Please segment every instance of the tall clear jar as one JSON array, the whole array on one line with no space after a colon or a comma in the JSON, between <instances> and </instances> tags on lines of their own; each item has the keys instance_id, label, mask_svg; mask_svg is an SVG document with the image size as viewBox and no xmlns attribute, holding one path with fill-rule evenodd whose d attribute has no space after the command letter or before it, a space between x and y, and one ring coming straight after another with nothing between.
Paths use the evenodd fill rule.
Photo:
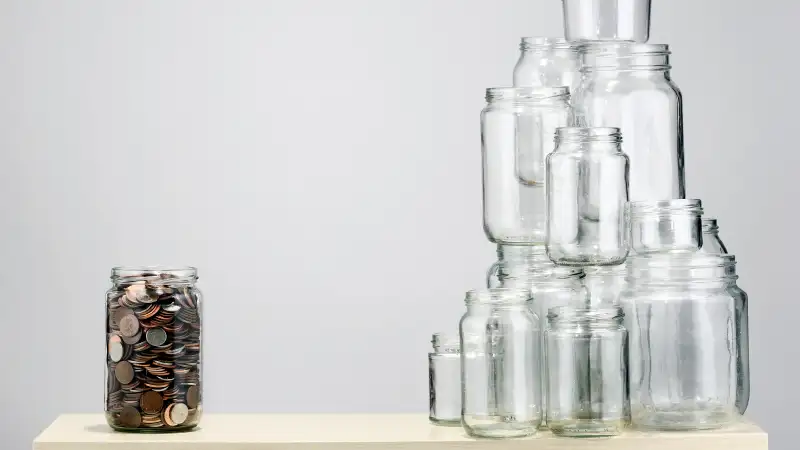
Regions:
<instances>
[{"instance_id":1,"label":"tall clear jar","mask_svg":"<svg viewBox=\"0 0 800 450\"><path fill-rule=\"evenodd\" d=\"M433 423L439 425L451 425L458 426L461 422L461 389L460 366L460 341L459 336L442 333L432 335L433 352L428 354L429 366L429 420Z\"/></svg>"},{"instance_id":2,"label":"tall clear jar","mask_svg":"<svg viewBox=\"0 0 800 450\"><path fill-rule=\"evenodd\" d=\"M727 248L719 236L719 228L717 223L717 219L711 218L702 218L702 246L699 251L708 254L719 255L728 254Z\"/></svg>"},{"instance_id":3,"label":"tall clear jar","mask_svg":"<svg viewBox=\"0 0 800 450\"><path fill-rule=\"evenodd\" d=\"M466 298L467 311L460 321L462 394L462 424L469 435L477 437L503 438L528 436L536 433L542 421L540 334L539 319L529 310L527 303L530 295L528 290L498 288L485 290L468 291Z\"/></svg>"},{"instance_id":4,"label":"tall clear jar","mask_svg":"<svg viewBox=\"0 0 800 450\"><path fill-rule=\"evenodd\" d=\"M535 245L544 243L546 221L545 198L545 158L554 148L553 137L557 128L569 125L572 119L567 87L553 88L520 87L516 88L489 88L486 93L487 105L481 113L481 124L483 171L483 199L484 231L491 242L502 244Z\"/></svg>"},{"instance_id":5,"label":"tall clear jar","mask_svg":"<svg viewBox=\"0 0 800 450\"><path fill-rule=\"evenodd\" d=\"M651 0L632 0L622 1L600 0L562 0L565 37L570 41L622 41L647 42L649 38L650 24Z\"/></svg>"},{"instance_id":6,"label":"tall clear jar","mask_svg":"<svg viewBox=\"0 0 800 450\"><path fill-rule=\"evenodd\" d=\"M515 87L558 87L565 86L569 88L571 93L576 87L580 80L580 70L577 45L569 42L562 38L538 37L522 37L520 45L520 57L514 69L513 76L513 83Z\"/></svg>"},{"instance_id":7,"label":"tall clear jar","mask_svg":"<svg viewBox=\"0 0 800 450\"><path fill-rule=\"evenodd\" d=\"M684 155L682 97L679 89L670 77L669 50L667 45L600 42L581 45L579 49L582 62L582 81L572 94L577 126L592 127L619 127L624 138L621 149L630 159L630 185L629 197L631 201L679 199L685 198Z\"/></svg>"},{"instance_id":8,"label":"tall clear jar","mask_svg":"<svg viewBox=\"0 0 800 450\"><path fill-rule=\"evenodd\" d=\"M628 253L628 237L625 208L628 198L628 182L629 162L627 156L621 152L620 145L622 138L618 128L588 128L566 127L557 129L555 140L556 150L546 157L547 181L546 185L548 213L546 247L548 255L553 262L560 265L582 266L615 265L623 263Z\"/></svg>"},{"instance_id":9,"label":"tall clear jar","mask_svg":"<svg viewBox=\"0 0 800 450\"><path fill-rule=\"evenodd\" d=\"M585 278L584 281L588 295L588 303L593 306L613 306L619 304L620 298L626 287L626 265L622 264L615 266L602 266L584 267Z\"/></svg>"},{"instance_id":10,"label":"tall clear jar","mask_svg":"<svg viewBox=\"0 0 800 450\"><path fill-rule=\"evenodd\" d=\"M547 425L555 435L579 437L590 436L608 436L620 434L630 421L630 410L627 371L627 334L622 323L623 313L619 307L563 307L550 309L548 316L548 326L545 332L546 352L548 363L548 388Z\"/></svg>"},{"instance_id":11,"label":"tall clear jar","mask_svg":"<svg viewBox=\"0 0 800 450\"><path fill-rule=\"evenodd\" d=\"M722 257L692 253L638 255L628 260L628 287L621 300L625 313L630 349L629 363L632 424L647 429L681 430L714 429L731 423L738 417L737 404L741 380L737 366L740 359L737 336L741 321L737 321L736 300L730 290L731 277L735 274L732 261Z\"/></svg>"},{"instance_id":12,"label":"tall clear jar","mask_svg":"<svg viewBox=\"0 0 800 450\"><path fill-rule=\"evenodd\" d=\"M156 432L187 430L197 426L202 414L202 323L201 292L196 288L197 272L196 268L140 267L115 267L111 273L112 286L106 293L106 366L105 413L107 422L113 429L121 431Z\"/></svg>"}]
</instances>

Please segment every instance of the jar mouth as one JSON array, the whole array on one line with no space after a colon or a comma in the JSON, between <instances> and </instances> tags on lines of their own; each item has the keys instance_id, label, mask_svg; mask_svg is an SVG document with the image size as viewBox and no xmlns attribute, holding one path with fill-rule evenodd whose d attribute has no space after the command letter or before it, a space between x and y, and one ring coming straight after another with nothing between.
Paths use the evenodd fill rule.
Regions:
<instances>
[{"instance_id":1,"label":"jar mouth","mask_svg":"<svg viewBox=\"0 0 800 450\"><path fill-rule=\"evenodd\" d=\"M119 266L112 268L111 280L116 281L134 282L165 283L177 280L197 280L197 268L190 266L164 266L154 265L152 266Z\"/></svg>"},{"instance_id":2,"label":"jar mouth","mask_svg":"<svg viewBox=\"0 0 800 450\"><path fill-rule=\"evenodd\" d=\"M702 214L702 202L698 199L669 199L671 200L645 201L639 201L629 202L628 207L631 215L661 214L682 213Z\"/></svg>"},{"instance_id":3,"label":"jar mouth","mask_svg":"<svg viewBox=\"0 0 800 450\"><path fill-rule=\"evenodd\" d=\"M578 47L575 43L572 43L563 38L533 36L535 37L521 37L520 50L523 51L548 50L569 50L577 53Z\"/></svg>"},{"instance_id":4,"label":"jar mouth","mask_svg":"<svg viewBox=\"0 0 800 450\"><path fill-rule=\"evenodd\" d=\"M468 305L489 305L498 306L505 305L509 306L514 305L524 305L531 297L531 293L529 289L523 288L507 287L509 288L486 288L470 290L466 294L465 303Z\"/></svg>"},{"instance_id":5,"label":"jar mouth","mask_svg":"<svg viewBox=\"0 0 800 450\"><path fill-rule=\"evenodd\" d=\"M441 350L453 352L460 350L460 339L457 334L445 333L434 333L432 336L431 342L435 350Z\"/></svg>"},{"instance_id":6,"label":"jar mouth","mask_svg":"<svg viewBox=\"0 0 800 450\"><path fill-rule=\"evenodd\" d=\"M606 323L619 321L625 316L621 307L591 307L561 306L552 308L548 310L547 318L550 323L570 323L581 324L600 323L604 322Z\"/></svg>"},{"instance_id":7,"label":"jar mouth","mask_svg":"<svg viewBox=\"0 0 800 450\"><path fill-rule=\"evenodd\" d=\"M613 127L560 127L556 129L555 143L566 142L597 142L622 143L622 136L619 128Z\"/></svg>"},{"instance_id":8,"label":"jar mouth","mask_svg":"<svg viewBox=\"0 0 800 450\"><path fill-rule=\"evenodd\" d=\"M566 100L569 98L569 87L492 87L486 89L486 101L489 102L506 100L525 101L539 101L562 98Z\"/></svg>"},{"instance_id":9,"label":"jar mouth","mask_svg":"<svg viewBox=\"0 0 800 450\"><path fill-rule=\"evenodd\" d=\"M702 224L702 231L705 233L716 233L718 230L717 219L713 218L703 218L701 222Z\"/></svg>"},{"instance_id":10,"label":"jar mouth","mask_svg":"<svg viewBox=\"0 0 800 450\"><path fill-rule=\"evenodd\" d=\"M621 41L615 42L602 41L602 42L583 43L577 48L581 56L582 71L611 69L624 70L665 70L670 68L669 59L671 52L667 44L647 44Z\"/></svg>"},{"instance_id":11,"label":"jar mouth","mask_svg":"<svg viewBox=\"0 0 800 450\"><path fill-rule=\"evenodd\" d=\"M588 54L595 54L636 55L667 55L671 54L668 44L661 44L639 43L631 41L579 41L578 48L581 53Z\"/></svg>"},{"instance_id":12,"label":"jar mouth","mask_svg":"<svg viewBox=\"0 0 800 450\"><path fill-rule=\"evenodd\" d=\"M627 280L633 283L637 283L644 279L650 282L659 282L663 283L676 282L683 282L698 283L738 279L735 270L736 263L735 256L730 254L722 255L712 255L699 253L642 254L629 259Z\"/></svg>"}]
</instances>

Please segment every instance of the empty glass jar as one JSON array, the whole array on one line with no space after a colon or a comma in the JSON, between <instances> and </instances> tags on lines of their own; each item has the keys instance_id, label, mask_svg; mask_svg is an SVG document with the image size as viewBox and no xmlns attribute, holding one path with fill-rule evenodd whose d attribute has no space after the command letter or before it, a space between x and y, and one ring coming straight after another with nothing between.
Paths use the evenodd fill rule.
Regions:
<instances>
[{"instance_id":1,"label":"empty glass jar","mask_svg":"<svg viewBox=\"0 0 800 450\"><path fill-rule=\"evenodd\" d=\"M461 419L461 390L460 367L460 341L458 335L450 335L442 333L432 335L433 352L429 353L429 418L432 423L443 425L460 425Z\"/></svg>"},{"instance_id":2,"label":"empty glass jar","mask_svg":"<svg viewBox=\"0 0 800 450\"><path fill-rule=\"evenodd\" d=\"M741 378L737 367L741 352L737 338L741 321L737 321L736 300L730 291L731 277L735 274L732 260L724 257L691 253L666 253L630 257L628 265L628 289L623 295L621 303L625 312L625 323L629 336L630 401L633 425L644 428L671 430L711 429L730 424L738 415L737 407Z\"/></svg>"},{"instance_id":3,"label":"empty glass jar","mask_svg":"<svg viewBox=\"0 0 800 450\"><path fill-rule=\"evenodd\" d=\"M669 52L668 46L664 45L601 42L580 45L582 81L572 95L577 125L588 127L619 127L624 137L621 150L630 158L629 196L631 201L685 198L683 126L682 121L682 99L680 91L670 77Z\"/></svg>"},{"instance_id":4,"label":"empty glass jar","mask_svg":"<svg viewBox=\"0 0 800 450\"><path fill-rule=\"evenodd\" d=\"M546 247L548 255L553 262L560 265L586 266L611 265L622 264L628 253L628 237L625 212L625 205L628 200L628 180L629 162L627 157L620 149L621 136L618 128L584 128L566 127L557 129L555 151L546 157L547 179L546 187L548 212Z\"/></svg>"},{"instance_id":5,"label":"empty glass jar","mask_svg":"<svg viewBox=\"0 0 800 450\"><path fill-rule=\"evenodd\" d=\"M702 218L702 247L700 248L700 252L709 254L720 255L728 253L727 249L721 240L718 233L719 228L716 219L712 218Z\"/></svg>"},{"instance_id":6,"label":"empty glass jar","mask_svg":"<svg viewBox=\"0 0 800 450\"><path fill-rule=\"evenodd\" d=\"M586 308L563 307L550 309L548 316L548 327L545 332L548 388L548 399L546 419L549 428L556 435L580 437L585 436L607 436L620 434L630 421L630 409L628 393L627 354L627 336L622 323L623 313L619 307Z\"/></svg>"},{"instance_id":7,"label":"empty glass jar","mask_svg":"<svg viewBox=\"0 0 800 450\"><path fill-rule=\"evenodd\" d=\"M529 291L516 289L489 289L468 292L466 298L467 311L460 321L460 334L462 354L462 424L469 435L479 437L517 437L535 434L542 421L540 331L538 318L528 309Z\"/></svg>"},{"instance_id":8,"label":"empty glass jar","mask_svg":"<svg viewBox=\"0 0 800 450\"><path fill-rule=\"evenodd\" d=\"M523 37L520 44L520 57L514 69L513 76L513 82L516 87L528 86L533 87L557 87L566 86L572 91L580 80L579 62L577 46L568 42L562 38L534 37Z\"/></svg>"},{"instance_id":9,"label":"empty glass jar","mask_svg":"<svg viewBox=\"0 0 800 450\"><path fill-rule=\"evenodd\" d=\"M630 240L631 252L638 254L669 252L695 252L703 246L702 219L703 210L701 201L696 199L678 200L650 201L632 202L628 204L631 235Z\"/></svg>"},{"instance_id":10,"label":"empty glass jar","mask_svg":"<svg viewBox=\"0 0 800 450\"><path fill-rule=\"evenodd\" d=\"M545 179L545 157L554 149L553 138L556 128L568 125L572 118L567 88L542 88L523 87L519 88L491 88L487 90L487 105L481 115L482 152L483 156L483 199L484 229L490 241L505 244L535 245L544 243L546 219L544 183Z\"/></svg>"},{"instance_id":11,"label":"empty glass jar","mask_svg":"<svg viewBox=\"0 0 800 450\"><path fill-rule=\"evenodd\" d=\"M202 412L201 331L201 293L195 286L197 275L196 268L129 267L113 268L111 278L113 285L106 295L106 396L105 413L107 422L113 429L121 431L173 431L190 429L198 425Z\"/></svg>"},{"instance_id":12,"label":"empty glass jar","mask_svg":"<svg viewBox=\"0 0 800 450\"><path fill-rule=\"evenodd\" d=\"M584 40L603 41L615 40L624 41L647 42L649 38L651 0L562 0L565 37L570 41L580 41Z\"/></svg>"}]
</instances>

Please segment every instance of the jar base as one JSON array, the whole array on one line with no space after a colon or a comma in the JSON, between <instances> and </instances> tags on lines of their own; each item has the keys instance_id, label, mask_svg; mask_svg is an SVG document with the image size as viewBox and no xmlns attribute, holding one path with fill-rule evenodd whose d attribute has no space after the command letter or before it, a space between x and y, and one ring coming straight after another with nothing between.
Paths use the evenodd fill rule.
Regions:
<instances>
[{"instance_id":1,"label":"jar base","mask_svg":"<svg viewBox=\"0 0 800 450\"><path fill-rule=\"evenodd\" d=\"M429 421L433 424L437 426L453 427L457 427L461 426L461 421L460 417L456 419L445 419L437 418L429 416Z\"/></svg>"},{"instance_id":2,"label":"jar base","mask_svg":"<svg viewBox=\"0 0 800 450\"><path fill-rule=\"evenodd\" d=\"M523 421L515 421L511 418L507 416L472 416L464 416L463 424L465 429L470 436L481 438L499 438L497 439L532 436L537 433L541 422L539 420Z\"/></svg>"},{"instance_id":3,"label":"jar base","mask_svg":"<svg viewBox=\"0 0 800 450\"><path fill-rule=\"evenodd\" d=\"M678 409L672 410L643 411L633 416L633 423L636 427L644 429L668 431L707 430L721 428L731 424L735 421L737 416L733 411L722 408L715 409L693 410L682 410Z\"/></svg>"},{"instance_id":4,"label":"jar base","mask_svg":"<svg viewBox=\"0 0 800 450\"><path fill-rule=\"evenodd\" d=\"M621 420L593 420L577 419L575 420L556 420L549 423L549 427L552 433L557 436L568 437L607 437L619 435L627 425L627 421Z\"/></svg>"}]
</instances>

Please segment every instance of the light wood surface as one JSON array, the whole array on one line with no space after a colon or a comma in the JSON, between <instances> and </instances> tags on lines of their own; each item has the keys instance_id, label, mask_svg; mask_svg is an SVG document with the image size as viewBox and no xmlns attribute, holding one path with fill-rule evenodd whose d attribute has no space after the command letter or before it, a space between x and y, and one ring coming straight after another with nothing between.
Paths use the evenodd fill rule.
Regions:
<instances>
[{"instance_id":1,"label":"light wood surface","mask_svg":"<svg viewBox=\"0 0 800 450\"><path fill-rule=\"evenodd\" d=\"M161 434L122 433L111 431L102 414L69 414L61 416L34 440L33 450L264 450L376 450L380 449L401 450L552 450L768 450L767 434L756 425L745 421L727 429L704 432L688 432L650 433L632 430L618 437L585 439L558 438L545 431L532 438L505 440L477 440L466 436L462 428L433 426L429 423L426 414L204 414L199 427L191 432Z\"/></svg>"}]
</instances>

